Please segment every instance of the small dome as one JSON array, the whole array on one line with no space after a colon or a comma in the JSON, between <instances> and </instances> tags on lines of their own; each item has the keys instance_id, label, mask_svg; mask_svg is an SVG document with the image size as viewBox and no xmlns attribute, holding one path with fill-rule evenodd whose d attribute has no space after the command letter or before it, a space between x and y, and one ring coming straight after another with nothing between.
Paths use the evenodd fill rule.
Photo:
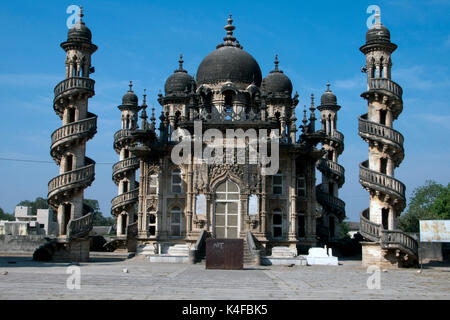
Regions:
<instances>
[{"instance_id":1,"label":"small dome","mask_svg":"<svg viewBox=\"0 0 450 320\"><path fill-rule=\"evenodd\" d=\"M80 10L79 19L75 25L69 29L68 34L68 41L79 41L91 43L92 38L92 34L90 30L85 24L82 19L84 15L83 14L83 9L81 6Z\"/></svg>"},{"instance_id":2,"label":"small dome","mask_svg":"<svg viewBox=\"0 0 450 320\"><path fill-rule=\"evenodd\" d=\"M190 92L191 90L192 82L193 78L185 72L179 72L178 70L173 74L166 80L165 87L165 93L168 94L175 92L185 92L186 90Z\"/></svg>"},{"instance_id":3,"label":"small dome","mask_svg":"<svg viewBox=\"0 0 450 320\"><path fill-rule=\"evenodd\" d=\"M166 95L171 93L178 92L185 92L186 90L190 92L192 88L193 77L188 74L186 70L184 70L182 64L183 64L182 55L181 55L179 60L180 66L178 70L175 70L173 74L166 80L165 85L165 91Z\"/></svg>"},{"instance_id":4,"label":"small dome","mask_svg":"<svg viewBox=\"0 0 450 320\"><path fill-rule=\"evenodd\" d=\"M376 24L369 29L366 34L366 43L381 42L390 42L390 33L388 29L383 25L380 23L381 24Z\"/></svg>"},{"instance_id":5,"label":"small dome","mask_svg":"<svg viewBox=\"0 0 450 320\"><path fill-rule=\"evenodd\" d=\"M134 92L132 90L132 83L130 80L130 88L128 92L123 96L122 101L122 105L135 106L139 105L138 104L138 98Z\"/></svg>"},{"instance_id":6,"label":"small dome","mask_svg":"<svg viewBox=\"0 0 450 320\"><path fill-rule=\"evenodd\" d=\"M217 46L215 51L206 56L200 64L197 71L197 84L207 84L230 81L235 82L240 82L249 85L253 83L258 86L261 84L262 76L260 68L256 60L250 54L246 52L233 35L233 31L235 28L232 23L231 15L228 20L228 24L225 28L227 35L222 43Z\"/></svg>"},{"instance_id":7,"label":"small dome","mask_svg":"<svg viewBox=\"0 0 450 320\"><path fill-rule=\"evenodd\" d=\"M262 85L267 93L286 93L290 96L292 93L293 88L291 80L281 71L278 68L278 58L276 55L275 62L275 69L268 74L263 80Z\"/></svg>"},{"instance_id":8,"label":"small dome","mask_svg":"<svg viewBox=\"0 0 450 320\"><path fill-rule=\"evenodd\" d=\"M330 84L327 84L327 88L328 87L324 94L321 97L321 106L324 106L337 105L337 99L333 92L330 89Z\"/></svg>"}]
</instances>

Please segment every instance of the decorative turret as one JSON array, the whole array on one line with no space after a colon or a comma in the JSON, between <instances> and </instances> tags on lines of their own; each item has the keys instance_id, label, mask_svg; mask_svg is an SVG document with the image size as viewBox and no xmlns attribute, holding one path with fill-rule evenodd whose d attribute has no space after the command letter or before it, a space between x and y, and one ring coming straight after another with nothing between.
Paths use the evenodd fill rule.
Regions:
<instances>
[{"instance_id":1,"label":"decorative turret","mask_svg":"<svg viewBox=\"0 0 450 320\"><path fill-rule=\"evenodd\" d=\"M136 171L139 167L139 159L133 156L130 151L130 147L134 145L134 140L132 137L132 131L138 129L138 113L143 106L138 106L138 98L132 89L132 81L130 81L129 90L122 98L122 105L117 107L121 112L121 129L114 135L114 149L119 155L119 162L114 164L112 178L115 184L118 185L118 196L112 199L111 214L117 219L117 238L126 237L127 233L127 226L131 224L135 221L135 208L138 201L138 182L136 181Z\"/></svg>"},{"instance_id":2,"label":"decorative turret","mask_svg":"<svg viewBox=\"0 0 450 320\"><path fill-rule=\"evenodd\" d=\"M54 90L55 97L53 104L55 111L62 121L62 127L52 133L51 155L60 168L60 175L52 179L49 183L48 201L50 208L57 211L58 231L58 241L69 243L73 240L86 238L92 226L92 209L84 204L84 189L91 185L94 180L95 172L95 161L85 156L86 142L95 135L97 127L97 116L88 111L88 99L94 96L94 81L89 77L93 70L91 66L91 55L98 49L91 41L91 33L82 20L84 10L81 8L79 21L68 31L68 40L60 45L66 51L66 79L59 83ZM74 254L73 259L84 260L88 257L88 250L87 255L80 249L78 254Z\"/></svg>"},{"instance_id":3,"label":"decorative turret","mask_svg":"<svg viewBox=\"0 0 450 320\"><path fill-rule=\"evenodd\" d=\"M345 168L338 164L338 158L342 153L344 149L344 135L337 130L337 112L341 108L337 103L337 99L334 93L330 89L330 85L328 82L327 89L321 97L321 105L317 108L320 112L321 131L325 133L322 143L322 149L326 152L317 165L318 170L322 173L322 183L318 186L317 195L318 201L321 205L325 213L322 217L322 223L329 232L325 235L329 240L333 240L338 234L337 230L338 222L345 220L345 204L338 196L338 191L345 182Z\"/></svg>"},{"instance_id":4,"label":"decorative turret","mask_svg":"<svg viewBox=\"0 0 450 320\"><path fill-rule=\"evenodd\" d=\"M403 110L402 91L400 86L391 80L391 55L398 46L390 42L390 31L381 24L379 15L376 15L376 22L368 31L366 37L366 44L359 49L366 55L366 65L364 69L367 73L367 90L360 95L368 101L368 112L359 118L359 134L369 145L369 159L360 164L360 183L370 194L370 207L361 213L361 233L366 239L380 243L382 249L389 247L399 249L402 253L396 255L398 264L404 263L404 258L410 262L417 257L417 242L408 236L396 230L396 220L406 206L405 191L405 185L394 177L394 169L399 166L404 157L403 140L402 134L393 129L393 123ZM387 250L380 255L389 260Z\"/></svg>"}]
</instances>

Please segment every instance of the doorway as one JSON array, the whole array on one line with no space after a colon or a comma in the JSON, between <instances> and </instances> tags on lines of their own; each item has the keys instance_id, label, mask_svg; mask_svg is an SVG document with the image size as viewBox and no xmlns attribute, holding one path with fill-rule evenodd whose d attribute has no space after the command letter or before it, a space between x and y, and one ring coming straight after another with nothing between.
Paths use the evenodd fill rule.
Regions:
<instances>
[{"instance_id":1,"label":"doorway","mask_svg":"<svg viewBox=\"0 0 450 320\"><path fill-rule=\"evenodd\" d=\"M233 239L238 238L239 232L239 206L240 202L239 197L239 189L238 185L228 179L216 188L216 195L214 217L214 232L216 239Z\"/></svg>"}]
</instances>

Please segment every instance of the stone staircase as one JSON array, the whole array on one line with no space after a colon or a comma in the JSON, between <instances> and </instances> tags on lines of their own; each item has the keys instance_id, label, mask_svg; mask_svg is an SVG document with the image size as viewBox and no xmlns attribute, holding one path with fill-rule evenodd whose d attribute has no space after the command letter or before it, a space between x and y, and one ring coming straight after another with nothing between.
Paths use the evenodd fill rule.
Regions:
<instances>
[{"instance_id":1,"label":"stone staircase","mask_svg":"<svg viewBox=\"0 0 450 320\"><path fill-rule=\"evenodd\" d=\"M252 265L255 263L254 258L249 248L246 240L244 240L244 255L243 259L244 265Z\"/></svg>"}]
</instances>

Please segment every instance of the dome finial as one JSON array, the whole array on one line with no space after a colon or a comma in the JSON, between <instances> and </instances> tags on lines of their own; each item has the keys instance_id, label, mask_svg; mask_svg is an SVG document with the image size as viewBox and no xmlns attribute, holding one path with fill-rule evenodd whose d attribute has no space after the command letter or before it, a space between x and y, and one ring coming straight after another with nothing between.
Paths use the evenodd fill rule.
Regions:
<instances>
[{"instance_id":1,"label":"dome finial","mask_svg":"<svg viewBox=\"0 0 450 320\"><path fill-rule=\"evenodd\" d=\"M235 42L236 40L236 39L233 35L233 31L235 28L236 27L232 25L233 21L232 18L232 14L230 14L228 19L227 20L228 24L223 28L227 31L227 34L225 38L224 39L225 42L224 45L232 46L236 46Z\"/></svg>"},{"instance_id":2,"label":"dome finial","mask_svg":"<svg viewBox=\"0 0 450 320\"><path fill-rule=\"evenodd\" d=\"M180 56L179 65L179 70L183 70L183 65L184 61L183 59L183 55L181 52Z\"/></svg>"},{"instance_id":3,"label":"dome finial","mask_svg":"<svg viewBox=\"0 0 450 320\"><path fill-rule=\"evenodd\" d=\"M279 71L278 66L279 63L278 58L278 54L276 54L275 57L275 62L274 60L275 67L275 71Z\"/></svg>"},{"instance_id":4,"label":"dome finial","mask_svg":"<svg viewBox=\"0 0 450 320\"><path fill-rule=\"evenodd\" d=\"M147 89L144 89L143 100L143 106L146 106L146 100L147 94L146 93Z\"/></svg>"},{"instance_id":5,"label":"dome finial","mask_svg":"<svg viewBox=\"0 0 450 320\"><path fill-rule=\"evenodd\" d=\"M83 20L82 19L84 16L84 10L82 5L78 6L80 7L79 16L80 20L79 18L79 23L82 24L83 24Z\"/></svg>"},{"instance_id":6,"label":"dome finial","mask_svg":"<svg viewBox=\"0 0 450 320\"><path fill-rule=\"evenodd\" d=\"M327 88L326 92L331 92L330 87L330 83L329 82L326 84Z\"/></svg>"},{"instance_id":7,"label":"dome finial","mask_svg":"<svg viewBox=\"0 0 450 320\"><path fill-rule=\"evenodd\" d=\"M129 86L129 92L133 92L132 87L133 87L133 83L130 79Z\"/></svg>"}]
</instances>

